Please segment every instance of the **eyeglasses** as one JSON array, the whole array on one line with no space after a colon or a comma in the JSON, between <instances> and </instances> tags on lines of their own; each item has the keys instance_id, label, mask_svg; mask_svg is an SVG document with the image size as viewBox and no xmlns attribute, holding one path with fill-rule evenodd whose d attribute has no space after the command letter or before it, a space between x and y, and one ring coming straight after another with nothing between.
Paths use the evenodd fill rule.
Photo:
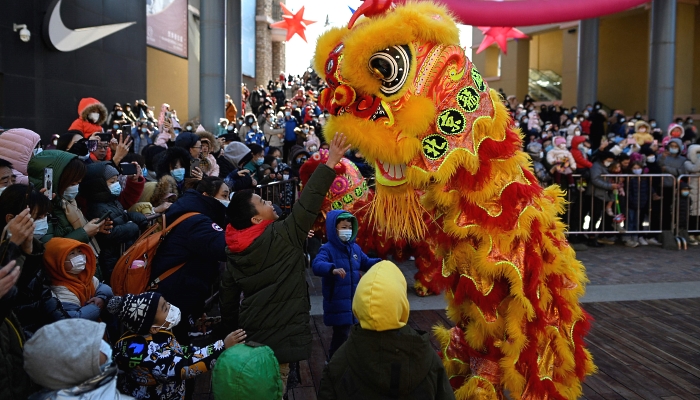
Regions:
<instances>
[{"instance_id":1,"label":"eyeglasses","mask_svg":"<svg viewBox=\"0 0 700 400\"><path fill-rule=\"evenodd\" d=\"M108 148L110 146L106 145L99 145L98 144L97 149L102 150L104 150Z\"/></svg>"}]
</instances>

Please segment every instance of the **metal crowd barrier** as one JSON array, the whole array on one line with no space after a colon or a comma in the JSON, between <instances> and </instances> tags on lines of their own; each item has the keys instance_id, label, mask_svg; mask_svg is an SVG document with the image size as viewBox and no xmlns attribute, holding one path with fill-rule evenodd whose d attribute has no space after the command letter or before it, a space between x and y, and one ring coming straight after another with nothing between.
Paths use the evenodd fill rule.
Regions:
<instances>
[{"instance_id":1,"label":"metal crowd barrier","mask_svg":"<svg viewBox=\"0 0 700 400\"><path fill-rule=\"evenodd\" d=\"M684 234L693 235L700 235L700 175L694 174L692 175L680 175L677 179L677 185L678 189L677 198L677 205L675 208L675 213L677 222L674 232L675 236L684 236ZM681 189L687 185L690 192L689 197L684 197L680 195Z\"/></svg>"},{"instance_id":2,"label":"metal crowd barrier","mask_svg":"<svg viewBox=\"0 0 700 400\"><path fill-rule=\"evenodd\" d=\"M601 175L601 178L610 183L618 182L623 189L624 195L618 194L619 212L612 190L605 190L605 200L595 196L594 185L590 179L585 179L580 175L574 175L576 188L566 188L567 209L561 219L569 226L568 234L588 234L597 235L626 234L633 235L656 234L666 231L674 231L676 226L678 182L674 176L669 174L621 175ZM584 185L586 190L577 190ZM607 210L612 208L612 216Z\"/></svg>"},{"instance_id":3,"label":"metal crowd barrier","mask_svg":"<svg viewBox=\"0 0 700 400\"><path fill-rule=\"evenodd\" d=\"M299 182L297 178L294 178L289 180L273 182L263 185L259 185L254 189L255 193L265 200L270 201L281 208L284 216L289 215L295 202L298 200L299 190Z\"/></svg>"}]
</instances>

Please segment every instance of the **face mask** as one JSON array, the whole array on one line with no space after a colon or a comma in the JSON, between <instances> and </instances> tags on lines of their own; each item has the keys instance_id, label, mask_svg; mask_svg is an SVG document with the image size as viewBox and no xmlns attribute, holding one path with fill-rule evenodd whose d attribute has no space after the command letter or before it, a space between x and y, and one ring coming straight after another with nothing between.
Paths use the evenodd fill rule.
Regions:
<instances>
[{"instance_id":1,"label":"face mask","mask_svg":"<svg viewBox=\"0 0 700 400\"><path fill-rule=\"evenodd\" d=\"M43 153L43 149L39 147L39 148L34 149L33 151L33 155L35 156L41 153L42 151Z\"/></svg>"},{"instance_id":2,"label":"face mask","mask_svg":"<svg viewBox=\"0 0 700 400\"><path fill-rule=\"evenodd\" d=\"M657 126L656 122L652 122L651 124L650 122L650 126L653 128L655 128Z\"/></svg>"},{"instance_id":3,"label":"face mask","mask_svg":"<svg viewBox=\"0 0 700 400\"><path fill-rule=\"evenodd\" d=\"M585 153L586 151L586 149L584 145L582 144L581 143L578 147L579 151L582 151L580 152Z\"/></svg>"},{"instance_id":4,"label":"face mask","mask_svg":"<svg viewBox=\"0 0 700 400\"><path fill-rule=\"evenodd\" d=\"M307 134L309 130L308 129L304 129L302 130L304 134Z\"/></svg>"},{"instance_id":5,"label":"face mask","mask_svg":"<svg viewBox=\"0 0 700 400\"><path fill-rule=\"evenodd\" d=\"M254 161L254 164L258 166L259 166L263 164L264 159L260 158L259 158Z\"/></svg>"},{"instance_id":6,"label":"face mask","mask_svg":"<svg viewBox=\"0 0 700 400\"><path fill-rule=\"evenodd\" d=\"M592 153L592 149L588 148L586 151L587 156L588 155L591 155Z\"/></svg>"},{"instance_id":7,"label":"face mask","mask_svg":"<svg viewBox=\"0 0 700 400\"><path fill-rule=\"evenodd\" d=\"M254 131L257 131L259 127L258 125L253 125L252 128Z\"/></svg>"},{"instance_id":8,"label":"face mask","mask_svg":"<svg viewBox=\"0 0 700 400\"><path fill-rule=\"evenodd\" d=\"M121 194L122 188L119 182L118 181L108 186L110 190L110 191L113 195L118 196Z\"/></svg>"},{"instance_id":9,"label":"face mask","mask_svg":"<svg viewBox=\"0 0 700 400\"><path fill-rule=\"evenodd\" d=\"M285 116L289 117L291 114L291 112L285 112Z\"/></svg>"},{"instance_id":10,"label":"face mask","mask_svg":"<svg viewBox=\"0 0 700 400\"><path fill-rule=\"evenodd\" d=\"M603 165L607 168L608 167L613 163L609 161L605 161Z\"/></svg>"},{"instance_id":11,"label":"face mask","mask_svg":"<svg viewBox=\"0 0 700 400\"><path fill-rule=\"evenodd\" d=\"M577 114L577 109L572 109L572 113L571 111L572 114Z\"/></svg>"},{"instance_id":12,"label":"face mask","mask_svg":"<svg viewBox=\"0 0 700 400\"><path fill-rule=\"evenodd\" d=\"M116 114L119 118L120 117L123 115L123 112L121 111L117 111Z\"/></svg>"},{"instance_id":13,"label":"face mask","mask_svg":"<svg viewBox=\"0 0 700 400\"><path fill-rule=\"evenodd\" d=\"M117 124L113 125L113 129L115 130L119 129L119 125L115 125Z\"/></svg>"},{"instance_id":14,"label":"face mask","mask_svg":"<svg viewBox=\"0 0 700 400\"><path fill-rule=\"evenodd\" d=\"M287 180L289 179L289 175L287 174L283 174L283 180Z\"/></svg>"},{"instance_id":15,"label":"face mask","mask_svg":"<svg viewBox=\"0 0 700 400\"><path fill-rule=\"evenodd\" d=\"M689 191L681 191L681 195L684 197L688 197L690 193Z\"/></svg>"},{"instance_id":16,"label":"face mask","mask_svg":"<svg viewBox=\"0 0 700 400\"><path fill-rule=\"evenodd\" d=\"M298 159L297 158L296 163L298 165L302 165L306 160L307 162L307 158L306 157L302 157Z\"/></svg>"},{"instance_id":17,"label":"face mask","mask_svg":"<svg viewBox=\"0 0 700 400\"><path fill-rule=\"evenodd\" d=\"M574 133L575 136L580 136L581 134L582 133L578 130L575 130Z\"/></svg>"},{"instance_id":18,"label":"face mask","mask_svg":"<svg viewBox=\"0 0 700 400\"><path fill-rule=\"evenodd\" d=\"M71 201L75 199L78 193L79 189L79 185L69 186L64 192L63 197L66 200Z\"/></svg>"},{"instance_id":19,"label":"face mask","mask_svg":"<svg viewBox=\"0 0 700 400\"><path fill-rule=\"evenodd\" d=\"M328 113L324 113L324 118L329 118L330 116L330 114Z\"/></svg>"},{"instance_id":20,"label":"face mask","mask_svg":"<svg viewBox=\"0 0 700 400\"><path fill-rule=\"evenodd\" d=\"M338 236L341 241L346 242L350 240L352 236L352 229L338 229Z\"/></svg>"},{"instance_id":21,"label":"face mask","mask_svg":"<svg viewBox=\"0 0 700 400\"><path fill-rule=\"evenodd\" d=\"M35 238L40 238L47 234L48 228L48 221L46 215L44 218L40 219L34 221L35 228L34 230L34 234Z\"/></svg>"},{"instance_id":22,"label":"face mask","mask_svg":"<svg viewBox=\"0 0 700 400\"><path fill-rule=\"evenodd\" d=\"M254 121L255 120L249 119L248 118L247 123L248 125L252 125Z\"/></svg>"},{"instance_id":23,"label":"face mask","mask_svg":"<svg viewBox=\"0 0 700 400\"><path fill-rule=\"evenodd\" d=\"M677 154L679 153L679 149L677 148L669 148L669 153L672 154Z\"/></svg>"},{"instance_id":24,"label":"face mask","mask_svg":"<svg viewBox=\"0 0 700 400\"><path fill-rule=\"evenodd\" d=\"M318 150L316 146L311 146L309 149L309 150L311 153L315 153Z\"/></svg>"},{"instance_id":25,"label":"face mask","mask_svg":"<svg viewBox=\"0 0 700 400\"><path fill-rule=\"evenodd\" d=\"M233 125L229 125L226 127L227 131L232 131L234 129Z\"/></svg>"},{"instance_id":26,"label":"face mask","mask_svg":"<svg viewBox=\"0 0 700 400\"><path fill-rule=\"evenodd\" d=\"M176 136L179 135L180 131L181 133L180 129L174 129L174 132Z\"/></svg>"},{"instance_id":27,"label":"face mask","mask_svg":"<svg viewBox=\"0 0 700 400\"><path fill-rule=\"evenodd\" d=\"M583 114L585 118L588 118L590 114L589 113L588 111L585 111Z\"/></svg>"},{"instance_id":28,"label":"face mask","mask_svg":"<svg viewBox=\"0 0 700 400\"><path fill-rule=\"evenodd\" d=\"M165 323L161 326L157 328L162 329L170 330L174 327L177 326L180 321L181 317L181 313L179 309L175 306L171 304L169 311L164 321L169 324L168 328L165 328Z\"/></svg>"},{"instance_id":29,"label":"face mask","mask_svg":"<svg viewBox=\"0 0 700 400\"><path fill-rule=\"evenodd\" d=\"M96 123L99 117L99 113L91 113L88 115L88 119L92 121L94 123Z\"/></svg>"},{"instance_id":30,"label":"face mask","mask_svg":"<svg viewBox=\"0 0 700 400\"><path fill-rule=\"evenodd\" d=\"M633 174L637 175L641 175L643 170L641 169L634 169L632 170Z\"/></svg>"},{"instance_id":31,"label":"face mask","mask_svg":"<svg viewBox=\"0 0 700 400\"><path fill-rule=\"evenodd\" d=\"M563 144L559 144L558 147L560 149L565 150L567 148L565 143L561 143Z\"/></svg>"},{"instance_id":32,"label":"face mask","mask_svg":"<svg viewBox=\"0 0 700 400\"><path fill-rule=\"evenodd\" d=\"M523 121L523 123L527 124L529 120L526 118L524 118Z\"/></svg>"},{"instance_id":33,"label":"face mask","mask_svg":"<svg viewBox=\"0 0 700 400\"><path fill-rule=\"evenodd\" d=\"M623 123L627 120L625 118L621 118L620 121L622 123Z\"/></svg>"},{"instance_id":34,"label":"face mask","mask_svg":"<svg viewBox=\"0 0 700 400\"><path fill-rule=\"evenodd\" d=\"M187 131L192 131L193 127L188 125L186 128Z\"/></svg>"},{"instance_id":35,"label":"face mask","mask_svg":"<svg viewBox=\"0 0 700 400\"><path fill-rule=\"evenodd\" d=\"M553 148L553 146L551 145L549 145L545 147L545 152L548 152L552 150Z\"/></svg>"},{"instance_id":36,"label":"face mask","mask_svg":"<svg viewBox=\"0 0 700 400\"><path fill-rule=\"evenodd\" d=\"M176 168L178 169L171 170L171 174L176 181L179 182L183 181L185 176L185 169L183 168Z\"/></svg>"},{"instance_id":37,"label":"face mask","mask_svg":"<svg viewBox=\"0 0 700 400\"><path fill-rule=\"evenodd\" d=\"M654 163L656 159L655 156L651 155L653 156L648 156L647 158L647 162L650 163Z\"/></svg>"},{"instance_id":38,"label":"face mask","mask_svg":"<svg viewBox=\"0 0 700 400\"><path fill-rule=\"evenodd\" d=\"M224 207L228 208L228 207L230 203L230 201L228 200L217 199Z\"/></svg>"},{"instance_id":39,"label":"face mask","mask_svg":"<svg viewBox=\"0 0 700 400\"><path fill-rule=\"evenodd\" d=\"M70 260L72 267L70 271L67 271L71 274L72 274L76 275L80 273L85 269L86 263L86 257L83 253L71 259Z\"/></svg>"},{"instance_id":40,"label":"face mask","mask_svg":"<svg viewBox=\"0 0 700 400\"><path fill-rule=\"evenodd\" d=\"M146 127L142 127L141 130L142 133L147 133L147 129Z\"/></svg>"},{"instance_id":41,"label":"face mask","mask_svg":"<svg viewBox=\"0 0 700 400\"><path fill-rule=\"evenodd\" d=\"M688 122L687 120L687 124L691 125L695 122L693 120L689 120Z\"/></svg>"},{"instance_id":42,"label":"face mask","mask_svg":"<svg viewBox=\"0 0 700 400\"><path fill-rule=\"evenodd\" d=\"M52 142L54 146L57 146L57 140L55 140Z\"/></svg>"}]
</instances>

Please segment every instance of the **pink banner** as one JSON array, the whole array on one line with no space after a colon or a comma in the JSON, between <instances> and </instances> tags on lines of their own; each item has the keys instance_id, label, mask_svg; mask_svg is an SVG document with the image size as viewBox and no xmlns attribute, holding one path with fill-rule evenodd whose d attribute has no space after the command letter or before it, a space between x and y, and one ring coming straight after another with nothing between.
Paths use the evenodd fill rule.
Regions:
<instances>
[{"instance_id":1,"label":"pink banner","mask_svg":"<svg viewBox=\"0 0 700 400\"><path fill-rule=\"evenodd\" d=\"M187 0L151 0L147 5L147 45L157 48L181 57L187 58L188 52L187 46L188 36L188 4Z\"/></svg>"},{"instance_id":2,"label":"pink banner","mask_svg":"<svg viewBox=\"0 0 700 400\"><path fill-rule=\"evenodd\" d=\"M446 5L464 25L506 27L539 25L593 18L616 13L650 2L650 0L516 0L506 1L484 0L439 0L438 2ZM395 0L396 3L402 3L406 0Z\"/></svg>"}]
</instances>

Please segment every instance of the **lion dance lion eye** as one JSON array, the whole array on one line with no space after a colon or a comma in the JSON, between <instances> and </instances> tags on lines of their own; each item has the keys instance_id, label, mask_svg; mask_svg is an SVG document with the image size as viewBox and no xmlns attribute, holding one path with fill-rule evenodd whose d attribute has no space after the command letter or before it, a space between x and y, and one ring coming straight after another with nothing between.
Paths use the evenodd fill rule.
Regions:
<instances>
[{"instance_id":1,"label":"lion dance lion eye","mask_svg":"<svg viewBox=\"0 0 700 400\"><path fill-rule=\"evenodd\" d=\"M377 52L372 55L369 60L368 67L373 76L382 81L382 86L380 90L384 95L389 96L393 95L400 91L406 82L410 70L411 62L411 51L409 45L402 45L400 46L393 46Z\"/></svg>"}]
</instances>

